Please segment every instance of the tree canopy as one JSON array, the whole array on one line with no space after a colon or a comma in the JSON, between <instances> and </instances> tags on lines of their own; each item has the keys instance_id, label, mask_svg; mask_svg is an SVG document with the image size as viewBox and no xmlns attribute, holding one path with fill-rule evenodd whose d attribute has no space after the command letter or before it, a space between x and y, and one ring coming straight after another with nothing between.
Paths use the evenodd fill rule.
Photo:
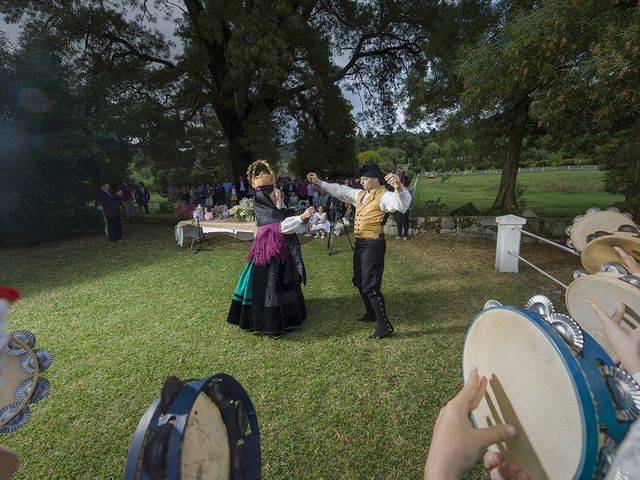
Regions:
<instances>
[{"instance_id":1,"label":"tree canopy","mask_svg":"<svg viewBox=\"0 0 640 480\"><path fill-rule=\"evenodd\" d=\"M104 1L74 0L52 2L0 0L0 11L13 21L23 20L34 28L54 32L55 45L87 73L108 69L118 72L117 86L112 93L118 96L126 85L126 95L150 98L184 121L197 122L197 114L204 109L212 110L226 141L229 159L235 176L241 174L252 160L273 154L282 125L278 120L290 118L307 109L307 101L341 80L353 85L365 83L371 92L370 101L385 102L398 76L409 56L418 54L419 36L412 21L413 2L382 0L371 2L345 1L280 1L155 0L153 12L145 0ZM182 47L181 53L172 54L170 42L153 25L162 15L175 21L176 36Z\"/></svg>"}]
</instances>

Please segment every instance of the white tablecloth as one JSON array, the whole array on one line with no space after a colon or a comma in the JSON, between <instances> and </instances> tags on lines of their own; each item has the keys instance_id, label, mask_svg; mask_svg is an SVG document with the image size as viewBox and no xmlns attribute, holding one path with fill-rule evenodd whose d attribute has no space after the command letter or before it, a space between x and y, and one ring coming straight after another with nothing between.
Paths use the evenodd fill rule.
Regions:
<instances>
[{"instance_id":1,"label":"white tablecloth","mask_svg":"<svg viewBox=\"0 0 640 480\"><path fill-rule=\"evenodd\" d=\"M200 228L203 234L212 233L221 233L229 235L240 240L247 241L254 239L258 228L256 222L239 222L234 219L228 219L226 220L213 220L200 222ZM185 238L195 238L197 235L197 225L194 221L186 220L178 223L175 228L175 237L177 242L180 247L184 246Z\"/></svg>"}]
</instances>

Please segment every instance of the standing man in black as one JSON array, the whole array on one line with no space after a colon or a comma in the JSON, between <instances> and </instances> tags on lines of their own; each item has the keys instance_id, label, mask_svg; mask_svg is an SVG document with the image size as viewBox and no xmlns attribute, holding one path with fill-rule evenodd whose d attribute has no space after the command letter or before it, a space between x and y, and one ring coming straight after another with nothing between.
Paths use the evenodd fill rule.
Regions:
<instances>
[{"instance_id":1,"label":"standing man in black","mask_svg":"<svg viewBox=\"0 0 640 480\"><path fill-rule=\"evenodd\" d=\"M117 195L114 195L110 190L110 184L105 182L102 186L97 198L97 202L102 208L104 214L107 220L108 240L111 242L115 242L122 239L122 229L120 205L120 201ZM122 192L118 192L119 195Z\"/></svg>"},{"instance_id":2,"label":"standing man in black","mask_svg":"<svg viewBox=\"0 0 640 480\"><path fill-rule=\"evenodd\" d=\"M381 290L386 244L384 237L384 226L387 214L399 211L404 212L409 208L411 201L410 193L402 184L398 175L392 173L385 176L378 165L374 163L367 163L362 166L360 173L363 190L321 181L315 173L309 173L306 178L336 198L355 207L354 235L356 239L353 261L353 284L359 291L366 310L365 315L358 320L365 322L376 322L376 330L369 338L379 340L392 334L394 329L387 316L384 297ZM388 191L386 185L393 187L393 191Z\"/></svg>"},{"instance_id":3,"label":"standing man in black","mask_svg":"<svg viewBox=\"0 0 640 480\"><path fill-rule=\"evenodd\" d=\"M399 212L399 211L395 213L395 219L397 226L398 234L396 239L400 239L407 240L409 232L409 223L410 213L411 207L405 212ZM406 174L402 173L403 174L399 174L401 182L405 188L411 193L409 188L410 180Z\"/></svg>"},{"instance_id":4,"label":"standing man in black","mask_svg":"<svg viewBox=\"0 0 640 480\"><path fill-rule=\"evenodd\" d=\"M139 182L135 192L136 201L139 207L143 207L146 214L149 214L149 210L148 205L150 199L150 195L149 190L145 187L143 182Z\"/></svg>"}]
</instances>

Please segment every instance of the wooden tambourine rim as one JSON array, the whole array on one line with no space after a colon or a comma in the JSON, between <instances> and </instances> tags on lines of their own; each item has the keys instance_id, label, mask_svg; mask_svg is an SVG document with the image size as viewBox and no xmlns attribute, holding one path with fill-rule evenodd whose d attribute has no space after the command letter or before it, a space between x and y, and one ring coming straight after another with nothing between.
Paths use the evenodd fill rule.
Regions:
<instances>
[{"instance_id":1,"label":"wooden tambourine rim","mask_svg":"<svg viewBox=\"0 0 640 480\"><path fill-rule=\"evenodd\" d=\"M609 262L624 263L613 247L617 246L626 251L639 261L638 255L632 255L634 248L629 248L629 244L634 244L638 247L634 250L640 251L640 239L636 233L620 232L616 232L611 235L608 235L596 238L587 243L580 254L582 266L590 273L594 273L598 272L603 264ZM594 251L602 253L602 249L608 249L610 253L608 257L604 255L597 257Z\"/></svg>"},{"instance_id":2,"label":"wooden tambourine rim","mask_svg":"<svg viewBox=\"0 0 640 480\"><path fill-rule=\"evenodd\" d=\"M570 240L574 248L579 252L583 250L587 244L586 236L601 230L611 232L615 232L621 225L630 224L638 227L633 220L618 212L608 211L599 211L586 215L574 224L571 230ZM609 223L602 222L604 226L601 225L593 227L589 225L602 216L607 216L613 219L617 218L618 221L613 220Z\"/></svg>"},{"instance_id":3,"label":"wooden tambourine rim","mask_svg":"<svg viewBox=\"0 0 640 480\"><path fill-rule=\"evenodd\" d=\"M37 386L39 378L40 371L38 358L32 348L25 342L16 337L9 335L8 341L16 344L32 357L35 373L30 377L32 381L30 389L28 393L19 405L19 408L15 409L13 415L9 416L4 422L0 422L0 428L5 426L15 418L30 401ZM24 354L14 357L17 359L22 358ZM17 385L13 386L14 390L17 386Z\"/></svg>"},{"instance_id":4,"label":"wooden tambourine rim","mask_svg":"<svg viewBox=\"0 0 640 480\"><path fill-rule=\"evenodd\" d=\"M615 273L603 272L599 272L594 274L580 277L570 283L565 293L565 303L570 315L581 327L585 331L590 334L599 345L611 356L615 356L615 352L612 346L607 341L596 335L594 335L594 331L601 331L602 327L596 314L586 303L586 298L576 298L574 293L578 286L582 286L585 282L594 283L594 281L609 283L628 295L625 299L621 295L613 299L615 304L622 303L631 303L628 299L634 299L637 301L629 306L635 313L640 314L640 288L619 279L625 275ZM603 308L610 309L610 306L602 305L602 301L598 297L600 294L600 288L592 288L594 293L590 294L590 299L599 304ZM590 313L588 320L575 309L576 305L585 305L584 310Z\"/></svg>"}]
</instances>

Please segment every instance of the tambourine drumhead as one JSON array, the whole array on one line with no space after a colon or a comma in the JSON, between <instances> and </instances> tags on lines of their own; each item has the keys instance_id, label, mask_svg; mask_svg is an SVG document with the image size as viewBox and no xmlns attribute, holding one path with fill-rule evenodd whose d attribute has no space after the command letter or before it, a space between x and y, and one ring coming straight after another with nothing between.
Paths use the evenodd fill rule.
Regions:
<instances>
[{"instance_id":1,"label":"tambourine drumhead","mask_svg":"<svg viewBox=\"0 0 640 480\"><path fill-rule=\"evenodd\" d=\"M215 480L229 480L231 471L230 460L230 452L227 431L219 409L205 393L199 393L188 419L181 456L181 479L188 480L210 479Z\"/></svg>"},{"instance_id":2,"label":"tambourine drumhead","mask_svg":"<svg viewBox=\"0 0 640 480\"><path fill-rule=\"evenodd\" d=\"M628 217L621 213L610 211L600 211L586 215L574 224L572 228L570 238L574 247L578 252L582 251L587 244L587 236L598 231L615 232L621 226L627 224L636 225Z\"/></svg>"},{"instance_id":3,"label":"tambourine drumhead","mask_svg":"<svg viewBox=\"0 0 640 480\"><path fill-rule=\"evenodd\" d=\"M579 400L574 383L567 371L563 357L541 329L522 314L505 308L495 308L482 312L474 321L467 334L463 355L463 366L466 382L469 370L474 366L488 379L487 393L472 415L476 424L480 428L500 423L513 424L519 434L515 439L490 448L502 452L510 462L517 462L532 479L572 479L581 467L583 454L582 449L586 433Z\"/></svg>"},{"instance_id":4,"label":"tambourine drumhead","mask_svg":"<svg viewBox=\"0 0 640 480\"><path fill-rule=\"evenodd\" d=\"M583 329L595 339L609 355L613 357L615 353L609 342L598 335L594 335L594 331L602 331L602 326L596 314L586 301L588 299L598 304L609 314L613 313L620 302L628 306L623 321L633 328L640 328L640 288L623 281L624 275L615 273L600 272L592 275L586 275L578 278L571 283L566 291L565 296L566 305L571 317L577 321Z\"/></svg>"},{"instance_id":5,"label":"tambourine drumhead","mask_svg":"<svg viewBox=\"0 0 640 480\"><path fill-rule=\"evenodd\" d=\"M583 249L581 253L581 261L584 267L588 272L593 273L598 272L602 265L609 262L623 263L623 261L613 247L619 247L640 262L640 236L635 233L616 232L613 234L596 238L590 241Z\"/></svg>"},{"instance_id":6,"label":"tambourine drumhead","mask_svg":"<svg viewBox=\"0 0 640 480\"><path fill-rule=\"evenodd\" d=\"M247 393L235 379L225 374L218 374L197 380L183 381L171 376L166 380L161 392L146 410L138 425L130 448L124 476L125 480L147 480L151 478L165 478L169 480L194 480L198 479L229 480L259 480L261 468L259 428L255 409Z\"/></svg>"},{"instance_id":7,"label":"tambourine drumhead","mask_svg":"<svg viewBox=\"0 0 640 480\"><path fill-rule=\"evenodd\" d=\"M0 353L0 360L1 364L0 371L1 372L0 379L2 383L0 390L0 408L10 404L16 402L15 390L17 386L27 379L34 376L26 373L20 369L20 361L21 357L13 357Z\"/></svg>"}]
</instances>

